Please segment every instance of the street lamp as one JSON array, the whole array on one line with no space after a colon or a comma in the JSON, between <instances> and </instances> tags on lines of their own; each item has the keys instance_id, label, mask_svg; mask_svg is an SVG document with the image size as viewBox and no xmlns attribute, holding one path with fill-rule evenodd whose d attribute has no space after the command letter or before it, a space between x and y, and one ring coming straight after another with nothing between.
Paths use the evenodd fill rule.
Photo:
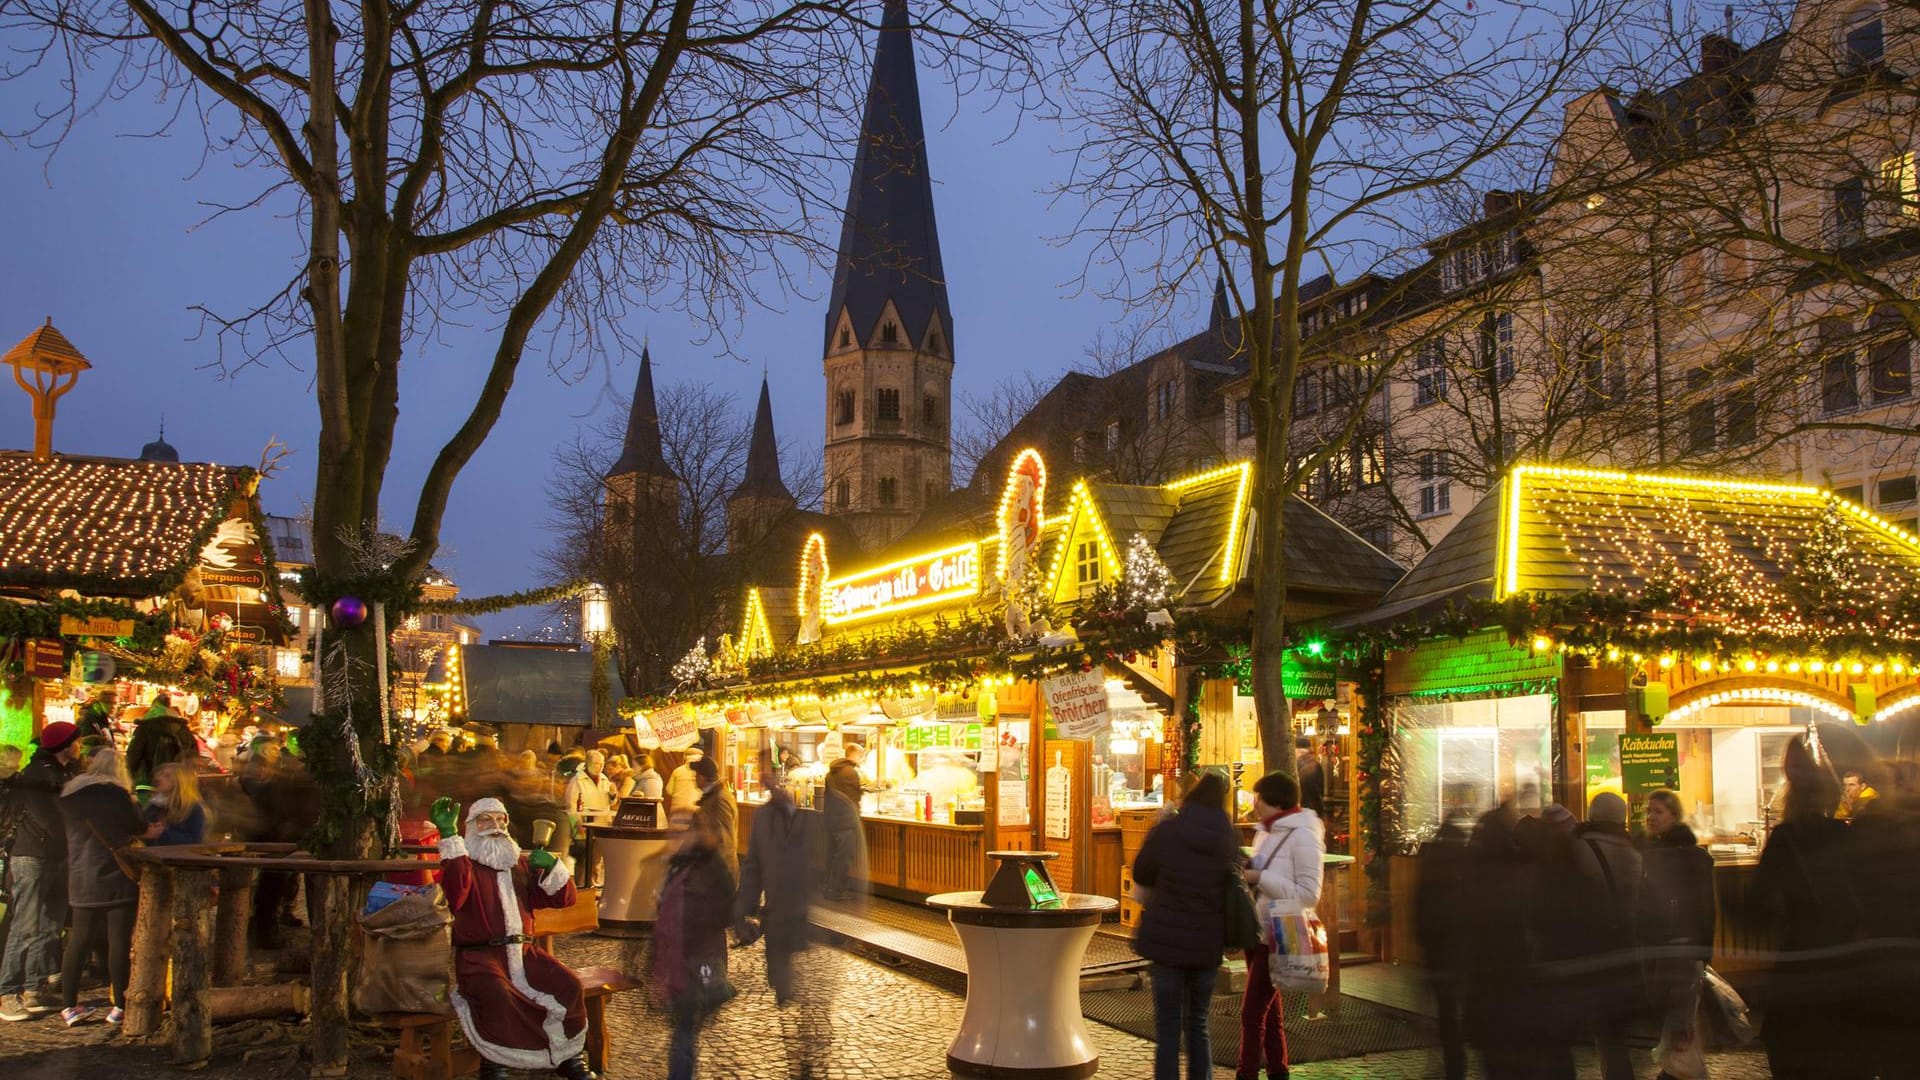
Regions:
<instances>
[{"instance_id":1,"label":"street lamp","mask_svg":"<svg viewBox=\"0 0 1920 1080\"><path fill-rule=\"evenodd\" d=\"M591 644L598 644L604 638L610 638L613 633L611 603L606 588L596 583L590 583L582 590L580 598L583 640Z\"/></svg>"}]
</instances>

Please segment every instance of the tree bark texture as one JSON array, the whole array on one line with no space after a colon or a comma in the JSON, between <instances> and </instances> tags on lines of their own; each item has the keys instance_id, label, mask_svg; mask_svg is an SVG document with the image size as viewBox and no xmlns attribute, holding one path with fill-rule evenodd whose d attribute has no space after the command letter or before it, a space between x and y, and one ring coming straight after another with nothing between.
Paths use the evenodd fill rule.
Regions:
<instances>
[{"instance_id":1,"label":"tree bark texture","mask_svg":"<svg viewBox=\"0 0 1920 1080\"><path fill-rule=\"evenodd\" d=\"M144 1036L159 1032L165 1013L169 959L169 940L172 927L172 871L164 867L150 864L141 868L140 894L133 936L131 966L122 1031L127 1036Z\"/></svg>"},{"instance_id":2,"label":"tree bark texture","mask_svg":"<svg viewBox=\"0 0 1920 1080\"><path fill-rule=\"evenodd\" d=\"M222 869L218 872L219 892L215 921L213 968L213 986L224 987L236 986L245 980L249 969L248 937L250 917L258 871L247 868Z\"/></svg>"},{"instance_id":3,"label":"tree bark texture","mask_svg":"<svg viewBox=\"0 0 1920 1080\"><path fill-rule=\"evenodd\" d=\"M229 1023L244 1020L306 1015L311 1007L311 991L304 983L282 982L258 985L223 987L211 989L207 994L211 1018L214 1023Z\"/></svg>"},{"instance_id":4,"label":"tree bark texture","mask_svg":"<svg viewBox=\"0 0 1920 1080\"><path fill-rule=\"evenodd\" d=\"M198 1068L210 1058L212 1047L212 1017L209 1005L210 977L210 940L214 906L212 894L213 872L205 870L183 869L174 872L172 904L172 1005L170 1013L169 1057L172 1064Z\"/></svg>"},{"instance_id":5,"label":"tree bark texture","mask_svg":"<svg viewBox=\"0 0 1920 1080\"><path fill-rule=\"evenodd\" d=\"M312 986L311 1041L310 1052L312 1076L344 1076L348 1065L348 988L349 942L352 915L349 909L350 878L337 874L308 874L305 879L313 918L310 955Z\"/></svg>"}]
</instances>

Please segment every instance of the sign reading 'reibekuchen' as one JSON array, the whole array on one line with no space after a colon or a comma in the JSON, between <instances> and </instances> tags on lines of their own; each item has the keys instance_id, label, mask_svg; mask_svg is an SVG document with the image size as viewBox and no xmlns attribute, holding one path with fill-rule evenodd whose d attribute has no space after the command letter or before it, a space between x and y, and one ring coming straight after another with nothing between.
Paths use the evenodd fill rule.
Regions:
<instances>
[{"instance_id":1,"label":"sign reading 'reibekuchen'","mask_svg":"<svg viewBox=\"0 0 1920 1080\"><path fill-rule=\"evenodd\" d=\"M825 620L830 623L842 622L976 596L980 582L978 543L972 543L828 581L825 587Z\"/></svg>"}]
</instances>

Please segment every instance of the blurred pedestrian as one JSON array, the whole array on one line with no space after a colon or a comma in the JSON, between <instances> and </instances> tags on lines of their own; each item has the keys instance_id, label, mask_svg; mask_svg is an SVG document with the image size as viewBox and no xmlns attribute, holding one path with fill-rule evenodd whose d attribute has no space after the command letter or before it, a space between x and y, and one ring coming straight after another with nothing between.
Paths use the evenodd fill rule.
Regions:
<instances>
[{"instance_id":1,"label":"blurred pedestrian","mask_svg":"<svg viewBox=\"0 0 1920 1080\"><path fill-rule=\"evenodd\" d=\"M767 800L755 813L747 850L740 862L740 883L735 903L736 936L743 942L764 941L767 980L775 995L789 1076L824 1076L830 1045L831 982L801 972L814 937L808 916L824 873L825 839L816 814L802 813L772 768L760 770Z\"/></svg>"},{"instance_id":2,"label":"blurred pedestrian","mask_svg":"<svg viewBox=\"0 0 1920 1080\"><path fill-rule=\"evenodd\" d=\"M1644 1000L1635 935L1635 916L1643 870L1642 858L1632 844L1626 828L1629 807L1620 795L1604 791L1590 802L1587 820L1575 827L1571 863L1579 875L1587 901L1581 907L1579 925L1587 939L1573 956L1583 960L1583 973L1568 975L1570 997L1584 998L1588 1029L1598 1047L1603 1080L1633 1080L1633 1069L1626 1042L1626 1028Z\"/></svg>"},{"instance_id":3,"label":"blurred pedestrian","mask_svg":"<svg viewBox=\"0 0 1920 1080\"><path fill-rule=\"evenodd\" d=\"M1227 889L1240 864L1239 837L1226 813L1227 783L1218 773L1202 774L1183 799L1178 813L1163 819L1148 834L1134 862L1133 881L1149 891L1134 942L1135 952L1149 961L1155 1014L1155 1080L1179 1080L1182 1037L1184 1033L1188 1080L1211 1080L1212 1067L1208 1024L1210 1005L1226 938Z\"/></svg>"},{"instance_id":4,"label":"blurred pedestrian","mask_svg":"<svg viewBox=\"0 0 1920 1080\"><path fill-rule=\"evenodd\" d=\"M118 1024L122 1019L130 965L132 930L138 893L136 884L119 865L120 850L146 833L146 825L130 791L129 781L116 750L103 747L93 754L84 772L65 783L59 802L69 854L67 880L68 901L73 916L62 967L63 1021L70 1027L91 1019L99 1010L79 1003L80 980L86 959L104 943L110 986L108 1024Z\"/></svg>"},{"instance_id":5,"label":"blurred pedestrian","mask_svg":"<svg viewBox=\"0 0 1920 1080\"><path fill-rule=\"evenodd\" d=\"M183 718L173 711L170 699L164 692L155 696L145 716L136 723L128 743L124 765L135 788L152 788L154 774L161 765L173 762L194 762L199 758L198 742Z\"/></svg>"},{"instance_id":6,"label":"blurred pedestrian","mask_svg":"<svg viewBox=\"0 0 1920 1080\"><path fill-rule=\"evenodd\" d=\"M146 808L147 829L144 835L145 841L156 846L203 843L207 832L207 814L200 792L197 774L191 766L179 763L168 763L160 767L155 777L155 793Z\"/></svg>"},{"instance_id":7,"label":"blurred pedestrian","mask_svg":"<svg viewBox=\"0 0 1920 1080\"><path fill-rule=\"evenodd\" d=\"M572 774L565 789L564 805L572 825L572 846L576 869L576 880L596 887L601 881L601 857L592 850L588 826L610 824L614 789L612 782L604 773L606 756L602 751L594 750L586 754L583 766Z\"/></svg>"},{"instance_id":8,"label":"blurred pedestrian","mask_svg":"<svg viewBox=\"0 0 1920 1080\"><path fill-rule=\"evenodd\" d=\"M639 770L635 776L635 794L640 798L659 801L664 795L664 781L654 766L652 755L644 751Z\"/></svg>"},{"instance_id":9,"label":"blurred pedestrian","mask_svg":"<svg viewBox=\"0 0 1920 1080\"><path fill-rule=\"evenodd\" d=\"M1868 781L1865 771L1859 767L1849 767L1842 772L1842 799L1835 816L1840 819L1851 819L1859 815L1874 800L1880 797L1880 792Z\"/></svg>"},{"instance_id":10,"label":"blurred pedestrian","mask_svg":"<svg viewBox=\"0 0 1920 1080\"><path fill-rule=\"evenodd\" d=\"M1532 830L1541 827L1540 819L1524 818L1511 797L1481 816L1468 843L1468 863L1475 887L1471 909L1461 913L1469 949L1465 1021L1469 1040L1479 1049L1488 1080L1531 1080L1541 1074L1537 1059L1546 1040L1546 1004L1537 990L1538 977L1532 966L1533 936L1529 918L1533 871L1520 845L1523 820ZM1556 811L1570 834L1572 817L1563 807L1552 805L1543 809L1541 819Z\"/></svg>"},{"instance_id":11,"label":"blurred pedestrian","mask_svg":"<svg viewBox=\"0 0 1920 1080\"><path fill-rule=\"evenodd\" d=\"M1466 1035L1466 986L1471 967L1473 942L1470 918L1477 887L1463 818L1449 815L1434 836L1420 847L1414 902L1414 929L1434 997L1445 1080L1464 1080L1467 1068Z\"/></svg>"},{"instance_id":12,"label":"blurred pedestrian","mask_svg":"<svg viewBox=\"0 0 1920 1080\"><path fill-rule=\"evenodd\" d=\"M736 801L732 793L720 778L717 765L712 759L704 757L693 764L692 771L700 786L700 794L694 808L695 815L715 839L720 857L726 863L730 875L737 878L739 870L738 831L738 814Z\"/></svg>"},{"instance_id":13,"label":"blurred pedestrian","mask_svg":"<svg viewBox=\"0 0 1920 1080\"><path fill-rule=\"evenodd\" d=\"M1255 890L1256 910L1269 900L1288 901L1306 907L1317 904L1323 877L1324 827L1315 811L1302 804L1302 785L1292 776L1276 770L1255 782L1253 812L1258 821L1253 852L1243 875ZM1241 1013L1241 1034L1236 1080L1254 1080L1264 1060L1268 1080L1281 1080L1289 1075L1283 999L1270 976L1271 943L1245 952L1247 978Z\"/></svg>"},{"instance_id":14,"label":"blurred pedestrian","mask_svg":"<svg viewBox=\"0 0 1920 1080\"><path fill-rule=\"evenodd\" d=\"M855 743L847 744L842 756L830 764L824 787L824 813L828 836L828 859L826 897L831 900L844 900L855 891L860 869L864 864L864 836L860 813L864 782L860 769L865 747Z\"/></svg>"},{"instance_id":15,"label":"blurred pedestrian","mask_svg":"<svg viewBox=\"0 0 1920 1080\"><path fill-rule=\"evenodd\" d=\"M717 840L690 810L673 815L674 845L657 910L651 958L651 980L656 1001L671 1014L672 1024L668 1056L668 1080L693 1080L697 1068L699 1026L711 1012L737 994L727 977L727 931L734 902L735 884L719 854Z\"/></svg>"},{"instance_id":16,"label":"blurred pedestrian","mask_svg":"<svg viewBox=\"0 0 1920 1080\"><path fill-rule=\"evenodd\" d=\"M0 966L0 1020L23 1021L53 1012L51 995L41 987L60 974L60 936L68 917L67 835L58 797L72 775L79 734L75 724L58 721L46 725L26 766L12 779L9 793L15 827L7 858L7 882L13 899L9 909L10 925Z\"/></svg>"},{"instance_id":17,"label":"blurred pedestrian","mask_svg":"<svg viewBox=\"0 0 1920 1080\"><path fill-rule=\"evenodd\" d=\"M693 764L705 757L704 751L696 746L688 749L681 764L670 773L666 783L667 812L672 816L683 810L691 812L699 797L700 786L692 771Z\"/></svg>"},{"instance_id":18,"label":"blurred pedestrian","mask_svg":"<svg viewBox=\"0 0 1920 1080\"><path fill-rule=\"evenodd\" d=\"M1703 970L1712 953L1716 918L1712 857L1701 847L1686 821L1681 800L1673 791L1661 790L1649 794L1645 816L1646 840L1642 854L1643 875L1638 895L1636 921L1650 1000L1661 1021L1661 1035L1654 1056L1662 1080L1705 1080L1706 1070L1699 1039L1698 1010Z\"/></svg>"},{"instance_id":19,"label":"blurred pedestrian","mask_svg":"<svg viewBox=\"0 0 1920 1080\"><path fill-rule=\"evenodd\" d=\"M1310 736L1296 736L1296 776L1300 793L1299 805L1318 815L1324 813L1325 771L1316 751L1314 740Z\"/></svg>"},{"instance_id":20,"label":"blurred pedestrian","mask_svg":"<svg viewBox=\"0 0 1920 1080\"><path fill-rule=\"evenodd\" d=\"M1852 829L1834 818L1842 792L1829 767L1816 759L1804 735L1789 741L1781 761L1786 780L1779 823L1770 830L1750 887L1751 913L1776 945L1776 962L1757 988L1756 1003L1765 1013L1761 1034L1775 1080L1859 1080L1874 1074L1863 1045L1860 1018L1867 1005L1852 969L1859 960L1863 913L1851 873L1858 865Z\"/></svg>"}]
</instances>

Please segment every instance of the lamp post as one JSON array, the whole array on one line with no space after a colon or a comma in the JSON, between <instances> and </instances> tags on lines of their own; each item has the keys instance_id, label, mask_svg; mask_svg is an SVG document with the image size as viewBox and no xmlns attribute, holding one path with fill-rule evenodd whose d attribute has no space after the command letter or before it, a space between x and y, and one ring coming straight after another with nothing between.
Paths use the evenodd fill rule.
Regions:
<instances>
[{"instance_id":1,"label":"lamp post","mask_svg":"<svg viewBox=\"0 0 1920 1080\"><path fill-rule=\"evenodd\" d=\"M49 317L45 323L7 352L1 361L12 367L15 381L33 400L35 425L34 457L36 461L50 461L52 456L52 430L57 401L72 388L81 372L90 369L91 365L63 334L54 328Z\"/></svg>"},{"instance_id":2,"label":"lamp post","mask_svg":"<svg viewBox=\"0 0 1920 1080\"><path fill-rule=\"evenodd\" d=\"M595 727L612 716L613 710L607 667L615 639L610 598L605 586L589 582L580 593L580 622L583 640L589 647L592 655L590 681L592 708Z\"/></svg>"}]
</instances>

